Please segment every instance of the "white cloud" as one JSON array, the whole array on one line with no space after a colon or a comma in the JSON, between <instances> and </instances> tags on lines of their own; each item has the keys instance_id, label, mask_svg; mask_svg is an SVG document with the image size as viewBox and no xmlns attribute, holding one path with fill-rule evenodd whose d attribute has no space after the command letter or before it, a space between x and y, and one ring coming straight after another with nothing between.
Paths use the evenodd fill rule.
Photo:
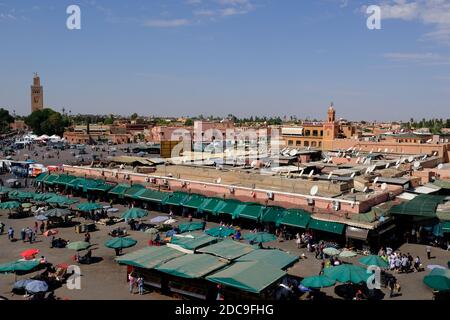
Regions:
<instances>
[{"instance_id":1,"label":"white cloud","mask_svg":"<svg viewBox=\"0 0 450 320\"><path fill-rule=\"evenodd\" d=\"M185 26L191 24L191 21L187 19L151 19L144 22L144 26L148 27L161 28L172 28L176 27Z\"/></svg>"},{"instance_id":2,"label":"white cloud","mask_svg":"<svg viewBox=\"0 0 450 320\"><path fill-rule=\"evenodd\" d=\"M408 21L418 21L433 28L433 30L423 35L423 39L436 41L443 43L450 44L450 0L385 0L379 3L381 10L381 19L394 19ZM365 7L362 8L364 11Z\"/></svg>"},{"instance_id":3,"label":"white cloud","mask_svg":"<svg viewBox=\"0 0 450 320\"><path fill-rule=\"evenodd\" d=\"M420 65L429 66L450 66L450 58L439 54L428 52L419 53L413 52L398 52L396 53L384 53L383 57L391 61L408 63L412 63Z\"/></svg>"}]
</instances>

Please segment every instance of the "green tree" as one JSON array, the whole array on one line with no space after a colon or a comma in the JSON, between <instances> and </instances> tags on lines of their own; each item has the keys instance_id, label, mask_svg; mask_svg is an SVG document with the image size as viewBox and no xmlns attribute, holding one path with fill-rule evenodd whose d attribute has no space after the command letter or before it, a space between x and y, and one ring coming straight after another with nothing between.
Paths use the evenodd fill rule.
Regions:
<instances>
[{"instance_id":1,"label":"green tree","mask_svg":"<svg viewBox=\"0 0 450 320\"><path fill-rule=\"evenodd\" d=\"M138 118L138 114L137 113L133 113L131 116L131 120L136 120Z\"/></svg>"},{"instance_id":2,"label":"green tree","mask_svg":"<svg viewBox=\"0 0 450 320\"><path fill-rule=\"evenodd\" d=\"M13 117L10 115L8 110L1 108L0 109L0 133L6 133L10 131L10 124L14 121L14 117Z\"/></svg>"},{"instance_id":3,"label":"green tree","mask_svg":"<svg viewBox=\"0 0 450 320\"><path fill-rule=\"evenodd\" d=\"M194 125L194 121L190 118L188 118L185 122L185 126L192 126Z\"/></svg>"},{"instance_id":4,"label":"green tree","mask_svg":"<svg viewBox=\"0 0 450 320\"><path fill-rule=\"evenodd\" d=\"M35 134L40 135L44 134L48 135L52 135L56 134L61 136L64 132L65 128L69 125L70 121L66 116L62 116L60 113L48 108L44 109L35 111L29 116L25 119L25 123L32 129Z\"/></svg>"}]
</instances>

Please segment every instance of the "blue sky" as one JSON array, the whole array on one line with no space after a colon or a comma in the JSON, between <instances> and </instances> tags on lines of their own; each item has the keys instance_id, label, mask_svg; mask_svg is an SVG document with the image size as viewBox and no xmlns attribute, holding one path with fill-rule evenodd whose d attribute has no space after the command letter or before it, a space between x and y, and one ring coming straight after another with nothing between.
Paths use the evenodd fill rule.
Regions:
<instances>
[{"instance_id":1,"label":"blue sky","mask_svg":"<svg viewBox=\"0 0 450 320\"><path fill-rule=\"evenodd\" d=\"M450 117L450 0L201 0L133 0L129 1L87 0L26 0L22 1L0 0L0 106L5 106L19 114L29 114L30 104L29 93L33 72L39 72L44 86L46 106L59 110L64 107L73 113L107 113L167 116L235 114L239 116L260 115L274 116L295 115L301 118L324 118L328 104L333 101L340 117L356 120L407 120L411 118ZM365 7L374 4L381 5L382 30L367 30ZM66 25L66 7L75 3L81 7L81 30L67 30Z\"/></svg>"}]
</instances>

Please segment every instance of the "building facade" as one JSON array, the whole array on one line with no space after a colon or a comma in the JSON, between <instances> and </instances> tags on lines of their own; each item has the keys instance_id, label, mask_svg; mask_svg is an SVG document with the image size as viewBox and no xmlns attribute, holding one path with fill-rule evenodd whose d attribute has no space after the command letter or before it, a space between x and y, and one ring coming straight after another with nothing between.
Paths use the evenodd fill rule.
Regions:
<instances>
[{"instance_id":1,"label":"building facade","mask_svg":"<svg viewBox=\"0 0 450 320\"><path fill-rule=\"evenodd\" d=\"M41 86L39 74L35 73L33 80L33 84L31 87L31 113L38 110L42 110L44 108L43 91L43 87Z\"/></svg>"}]
</instances>

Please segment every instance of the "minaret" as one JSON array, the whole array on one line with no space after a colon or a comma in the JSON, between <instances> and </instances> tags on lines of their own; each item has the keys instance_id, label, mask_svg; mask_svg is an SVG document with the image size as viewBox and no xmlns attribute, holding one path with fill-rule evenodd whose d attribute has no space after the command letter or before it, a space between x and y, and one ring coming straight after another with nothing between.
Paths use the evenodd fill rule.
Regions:
<instances>
[{"instance_id":1,"label":"minaret","mask_svg":"<svg viewBox=\"0 0 450 320\"><path fill-rule=\"evenodd\" d=\"M39 75L35 72L33 80L33 84L31 87L31 112L33 112L37 110L42 110L43 108L43 88L40 83L40 79Z\"/></svg>"},{"instance_id":2,"label":"minaret","mask_svg":"<svg viewBox=\"0 0 450 320\"><path fill-rule=\"evenodd\" d=\"M336 122L336 111L335 111L333 103L331 103L328 109L327 114L327 120L323 125L324 136L323 138L322 149L325 150L332 150L333 148L333 141L337 138L338 134L338 126Z\"/></svg>"}]
</instances>

